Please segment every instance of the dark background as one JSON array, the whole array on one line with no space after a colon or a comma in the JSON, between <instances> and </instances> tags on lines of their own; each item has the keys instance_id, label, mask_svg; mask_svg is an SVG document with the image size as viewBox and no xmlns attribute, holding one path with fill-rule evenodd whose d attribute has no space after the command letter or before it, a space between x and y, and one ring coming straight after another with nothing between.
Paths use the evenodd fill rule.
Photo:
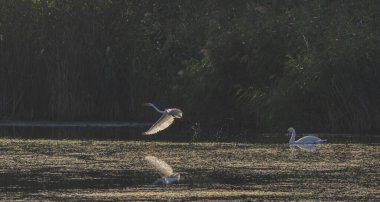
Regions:
<instances>
[{"instance_id":1,"label":"dark background","mask_svg":"<svg viewBox=\"0 0 380 202\"><path fill-rule=\"evenodd\" d=\"M345 133L376 133L380 131L380 11L380 1L334 0L293 1L270 0L264 1L203 0L40 0L0 0L0 120L34 121L38 120L61 121L154 122L159 116L153 109L140 106L145 102L152 102L160 108L178 107L184 111L184 119L175 122L169 131L179 133L185 138L193 137L194 131L190 128L197 122L203 131L197 135L205 139L220 136L226 139L239 139L263 132L284 132L291 126L302 131ZM136 129L138 135L145 129Z\"/></svg>"}]
</instances>

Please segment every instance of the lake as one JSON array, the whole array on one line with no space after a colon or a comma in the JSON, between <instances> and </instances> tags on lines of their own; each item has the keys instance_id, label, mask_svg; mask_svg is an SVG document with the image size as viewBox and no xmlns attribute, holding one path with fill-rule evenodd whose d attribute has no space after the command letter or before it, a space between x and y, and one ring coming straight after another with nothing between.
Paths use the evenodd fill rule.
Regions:
<instances>
[{"instance_id":1,"label":"lake","mask_svg":"<svg viewBox=\"0 0 380 202\"><path fill-rule=\"evenodd\" d=\"M180 143L133 141L61 140L32 140L1 138L0 143L0 199L5 200L23 200L27 201L40 200L62 200L69 201L82 200L99 201L132 200L222 200L231 201L268 200L355 201L380 201L380 145L365 143L358 144L348 143L343 144L329 143L322 145L314 151L308 151L298 147L292 148L285 142L281 144L261 143L244 144L240 143ZM180 183L163 186L151 185L159 176L144 160L145 155L151 155L163 160L173 167L174 171L181 174Z\"/></svg>"}]
</instances>

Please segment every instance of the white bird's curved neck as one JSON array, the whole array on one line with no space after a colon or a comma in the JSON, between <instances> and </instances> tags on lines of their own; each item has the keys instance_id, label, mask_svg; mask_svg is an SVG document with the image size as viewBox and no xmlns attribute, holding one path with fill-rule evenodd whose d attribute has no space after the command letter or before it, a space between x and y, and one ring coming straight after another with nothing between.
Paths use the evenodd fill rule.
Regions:
<instances>
[{"instance_id":1,"label":"white bird's curved neck","mask_svg":"<svg viewBox=\"0 0 380 202\"><path fill-rule=\"evenodd\" d=\"M294 131L295 130L291 131L291 137L289 141L290 144L294 143L295 141L296 132Z\"/></svg>"},{"instance_id":2,"label":"white bird's curved neck","mask_svg":"<svg viewBox=\"0 0 380 202\"><path fill-rule=\"evenodd\" d=\"M162 111L158 109L155 105L151 103L150 106L154 108L154 109L160 113L164 114L165 112L166 111Z\"/></svg>"}]
</instances>

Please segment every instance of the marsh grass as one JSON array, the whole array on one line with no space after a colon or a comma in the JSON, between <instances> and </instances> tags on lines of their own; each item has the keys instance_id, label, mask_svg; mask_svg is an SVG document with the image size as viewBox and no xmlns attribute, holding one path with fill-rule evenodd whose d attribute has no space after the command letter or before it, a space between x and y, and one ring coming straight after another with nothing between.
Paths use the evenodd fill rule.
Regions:
<instances>
[{"instance_id":1,"label":"marsh grass","mask_svg":"<svg viewBox=\"0 0 380 202\"><path fill-rule=\"evenodd\" d=\"M92 141L0 139L0 195L3 200L68 200L72 201L77 200L166 200L170 199L185 200L337 200L365 200L380 200L380 152L379 145L353 144L326 144L315 152L307 152L297 149L292 157L287 144L248 144L226 143L180 143L129 141ZM147 155L153 155L165 161L172 166L175 171L181 173L181 180L179 184L164 186L152 186L152 182L159 177L146 163L142 158Z\"/></svg>"}]
</instances>

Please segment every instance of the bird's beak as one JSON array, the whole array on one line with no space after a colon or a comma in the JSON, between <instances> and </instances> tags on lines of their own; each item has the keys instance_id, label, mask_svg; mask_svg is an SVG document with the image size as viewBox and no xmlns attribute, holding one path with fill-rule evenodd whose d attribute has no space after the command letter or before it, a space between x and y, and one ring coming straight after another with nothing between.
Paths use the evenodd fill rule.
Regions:
<instances>
[{"instance_id":1,"label":"bird's beak","mask_svg":"<svg viewBox=\"0 0 380 202\"><path fill-rule=\"evenodd\" d=\"M149 103L143 103L142 106L149 106Z\"/></svg>"}]
</instances>

